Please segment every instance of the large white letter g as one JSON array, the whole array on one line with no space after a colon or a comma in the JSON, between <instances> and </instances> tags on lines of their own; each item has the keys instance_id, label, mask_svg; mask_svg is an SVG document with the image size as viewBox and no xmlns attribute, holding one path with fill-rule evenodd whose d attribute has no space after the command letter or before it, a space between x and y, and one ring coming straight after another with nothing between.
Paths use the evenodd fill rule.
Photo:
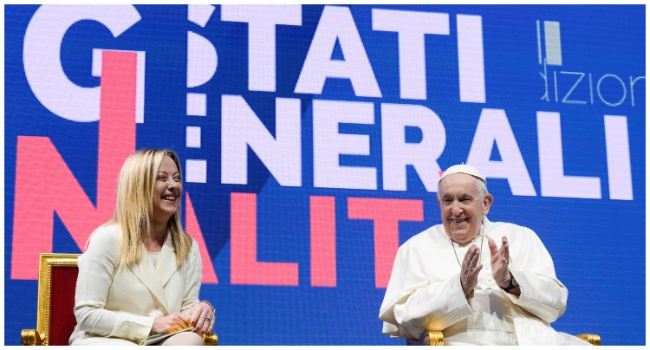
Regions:
<instances>
[{"instance_id":1,"label":"large white letter g","mask_svg":"<svg viewBox=\"0 0 650 350\"><path fill-rule=\"evenodd\" d=\"M24 67L27 80L33 92L39 101L53 113L63 118L80 122L90 122L99 120L100 87L81 87L69 80L63 70L60 58L61 42L68 29L75 23L81 20L95 20L106 26L115 38L141 19L140 15L132 5L43 5L35 13L26 30L23 55Z\"/></svg>"}]
</instances>

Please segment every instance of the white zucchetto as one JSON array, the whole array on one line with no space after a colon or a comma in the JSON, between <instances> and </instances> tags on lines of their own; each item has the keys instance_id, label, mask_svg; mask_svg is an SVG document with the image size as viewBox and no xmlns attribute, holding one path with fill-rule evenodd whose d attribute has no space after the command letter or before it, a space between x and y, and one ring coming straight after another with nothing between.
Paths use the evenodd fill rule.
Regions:
<instances>
[{"instance_id":1,"label":"white zucchetto","mask_svg":"<svg viewBox=\"0 0 650 350\"><path fill-rule=\"evenodd\" d=\"M480 172L474 167L469 165L463 164L457 164L459 165L454 165L448 168L440 177L439 182L445 177L452 174L458 173L462 173L470 175L477 178L486 183L486 180Z\"/></svg>"}]
</instances>

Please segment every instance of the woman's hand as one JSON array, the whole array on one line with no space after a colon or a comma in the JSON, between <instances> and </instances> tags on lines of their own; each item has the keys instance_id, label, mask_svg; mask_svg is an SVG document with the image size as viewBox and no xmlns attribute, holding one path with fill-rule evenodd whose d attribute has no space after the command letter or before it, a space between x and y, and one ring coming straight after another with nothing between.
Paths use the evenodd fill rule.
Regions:
<instances>
[{"instance_id":1,"label":"woman's hand","mask_svg":"<svg viewBox=\"0 0 650 350\"><path fill-rule=\"evenodd\" d=\"M195 327L197 333L201 333L205 334L211 332L214 326L215 318L212 307L208 303L204 302L199 302L192 307L190 311L191 322Z\"/></svg>"},{"instance_id":2,"label":"woman's hand","mask_svg":"<svg viewBox=\"0 0 650 350\"><path fill-rule=\"evenodd\" d=\"M187 328L192 324L191 318L179 312L176 312L169 315L163 317L155 318L150 334L162 333L160 334L170 333Z\"/></svg>"}]
</instances>

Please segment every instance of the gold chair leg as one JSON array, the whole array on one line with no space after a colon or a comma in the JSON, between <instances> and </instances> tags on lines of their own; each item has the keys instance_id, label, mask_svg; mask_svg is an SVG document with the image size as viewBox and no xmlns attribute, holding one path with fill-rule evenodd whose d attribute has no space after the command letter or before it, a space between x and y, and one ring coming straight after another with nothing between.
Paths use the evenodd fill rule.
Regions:
<instances>
[{"instance_id":1,"label":"gold chair leg","mask_svg":"<svg viewBox=\"0 0 650 350\"><path fill-rule=\"evenodd\" d=\"M435 346L440 346L444 345L444 336L442 332L438 331L428 331L423 333L419 339L407 339L407 345L414 345Z\"/></svg>"},{"instance_id":2,"label":"gold chair leg","mask_svg":"<svg viewBox=\"0 0 650 350\"><path fill-rule=\"evenodd\" d=\"M21 332L21 343L25 345L43 345L43 339L41 339L40 334L34 329L23 329Z\"/></svg>"},{"instance_id":3,"label":"gold chair leg","mask_svg":"<svg viewBox=\"0 0 650 350\"><path fill-rule=\"evenodd\" d=\"M207 334L201 334L205 346L214 346L218 345L218 337L216 333L211 332Z\"/></svg>"},{"instance_id":4,"label":"gold chair leg","mask_svg":"<svg viewBox=\"0 0 650 350\"><path fill-rule=\"evenodd\" d=\"M428 345L433 346L440 346L444 345L444 336L442 332L438 331L429 331L428 334L429 342L428 340Z\"/></svg>"},{"instance_id":5,"label":"gold chair leg","mask_svg":"<svg viewBox=\"0 0 650 350\"><path fill-rule=\"evenodd\" d=\"M601 345L601 339L599 335L595 334L579 334L575 336L577 337L592 344L592 345L599 346Z\"/></svg>"}]
</instances>

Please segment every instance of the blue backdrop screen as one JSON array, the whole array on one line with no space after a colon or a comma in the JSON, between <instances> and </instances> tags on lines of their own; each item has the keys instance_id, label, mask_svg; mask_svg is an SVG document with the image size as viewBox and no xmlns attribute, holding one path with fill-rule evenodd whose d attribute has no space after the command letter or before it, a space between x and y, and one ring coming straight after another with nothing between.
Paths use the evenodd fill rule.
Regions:
<instances>
[{"instance_id":1,"label":"blue backdrop screen","mask_svg":"<svg viewBox=\"0 0 650 350\"><path fill-rule=\"evenodd\" d=\"M20 330L35 326L39 252L80 253L91 231L114 213L116 176L127 154L144 147L168 147L179 153L184 178L183 225L200 245L204 266L201 296L217 306L216 330L223 345L357 345L404 344L381 334L378 314L397 247L409 238L441 220L435 199L440 171L460 162L475 165L486 177L495 200L488 218L528 226L539 235L554 259L558 277L569 289L568 310L552 327L567 333L599 333L605 345L645 345L646 82L645 75L645 5L597 6L396 6L374 5L335 6L139 5L6 5L5 10L5 317L5 343L18 345Z\"/></svg>"}]
</instances>

